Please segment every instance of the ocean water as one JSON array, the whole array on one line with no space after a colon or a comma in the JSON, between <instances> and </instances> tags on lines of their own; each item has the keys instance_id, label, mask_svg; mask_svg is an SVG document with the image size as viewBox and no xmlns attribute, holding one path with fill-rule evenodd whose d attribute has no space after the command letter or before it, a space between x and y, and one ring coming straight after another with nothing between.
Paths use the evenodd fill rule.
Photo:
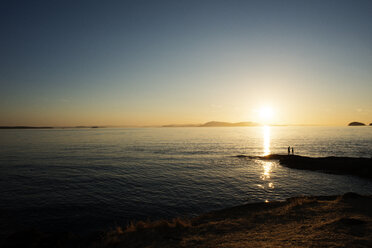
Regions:
<instances>
[{"instance_id":1,"label":"ocean water","mask_svg":"<svg viewBox=\"0 0 372 248\"><path fill-rule=\"evenodd\" d=\"M272 153L287 153L287 146L293 146L296 154L311 156L337 156L372 157L372 127L244 127L220 128L124 128L78 129L12 130L0 130L0 230L18 230L31 227L51 231L65 230L79 232L100 230L119 225L126 225L128 221L192 216L205 212L247 203L281 200L297 195L333 195L352 191L362 194L372 194L372 182L352 176L334 175L284 168L275 161L265 161L237 158L238 154L253 155L262 155Z\"/></svg>"}]
</instances>

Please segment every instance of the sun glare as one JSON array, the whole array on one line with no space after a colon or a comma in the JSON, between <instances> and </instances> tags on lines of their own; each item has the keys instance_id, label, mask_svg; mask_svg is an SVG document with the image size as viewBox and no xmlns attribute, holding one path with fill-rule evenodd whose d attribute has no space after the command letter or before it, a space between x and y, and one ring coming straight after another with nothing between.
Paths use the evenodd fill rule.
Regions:
<instances>
[{"instance_id":1,"label":"sun glare","mask_svg":"<svg viewBox=\"0 0 372 248\"><path fill-rule=\"evenodd\" d=\"M273 115L273 111L272 108L268 107L262 107L259 111L259 115L261 119L266 121L271 119Z\"/></svg>"}]
</instances>

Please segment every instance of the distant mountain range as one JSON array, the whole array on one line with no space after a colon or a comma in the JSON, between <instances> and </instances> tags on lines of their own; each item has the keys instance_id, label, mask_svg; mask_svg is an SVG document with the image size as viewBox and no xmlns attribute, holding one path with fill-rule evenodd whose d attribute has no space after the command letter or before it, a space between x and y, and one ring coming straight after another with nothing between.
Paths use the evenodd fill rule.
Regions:
<instances>
[{"instance_id":1,"label":"distant mountain range","mask_svg":"<svg viewBox=\"0 0 372 248\"><path fill-rule=\"evenodd\" d=\"M260 124L255 122L240 122L236 123L224 122L215 121L211 121L203 124L184 124L164 125L161 127L235 127L254 126L260 126Z\"/></svg>"}]
</instances>

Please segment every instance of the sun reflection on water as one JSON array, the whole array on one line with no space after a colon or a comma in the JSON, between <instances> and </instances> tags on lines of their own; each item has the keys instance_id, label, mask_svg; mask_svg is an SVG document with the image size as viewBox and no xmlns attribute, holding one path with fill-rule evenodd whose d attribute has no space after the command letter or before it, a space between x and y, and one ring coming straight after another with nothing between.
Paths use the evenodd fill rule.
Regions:
<instances>
[{"instance_id":1,"label":"sun reflection on water","mask_svg":"<svg viewBox=\"0 0 372 248\"><path fill-rule=\"evenodd\" d=\"M270 127L268 126L263 126L263 141L264 141L263 143L264 153L263 155L265 156L270 154Z\"/></svg>"},{"instance_id":2,"label":"sun reflection on water","mask_svg":"<svg viewBox=\"0 0 372 248\"><path fill-rule=\"evenodd\" d=\"M268 189L272 190L276 187L274 187L274 183L271 177L272 170L273 170L275 166L275 162L271 161L259 161L260 165L261 164L263 171L261 175L260 174L260 179L263 181L262 184L257 184L258 187L264 189Z\"/></svg>"},{"instance_id":3,"label":"sun reflection on water","mask_svg":"<svg viewBox=\"0 0 372 248\"><path fill-rule=\"evenodd\" d=\"M263 181L269 181L269 182L266 182L267 186L258 185L265 189L267 187L271 189L274 189L274 185L273 182L270 182L272 180L270 180L271 176L270 175L272 171L273 165L274 162L270 161L263 161L263 160L259 162L262 164L263 172L260 177ZM270 127L268 126L263 126L263 155L265 156L270 154Z\"/></svg>"},{"instance_id":4,"label":"sun reflection on water","mask_svg":"<svg viewBox=\"0 0 372 248\"><path fill-rule=\"evenodd\" d=\"M270 173L272 169L272 162L264 162L262 166L263 166L263 172L261 176L262 181L263 180L270 179Z\"/></svg>"}]
</instances>

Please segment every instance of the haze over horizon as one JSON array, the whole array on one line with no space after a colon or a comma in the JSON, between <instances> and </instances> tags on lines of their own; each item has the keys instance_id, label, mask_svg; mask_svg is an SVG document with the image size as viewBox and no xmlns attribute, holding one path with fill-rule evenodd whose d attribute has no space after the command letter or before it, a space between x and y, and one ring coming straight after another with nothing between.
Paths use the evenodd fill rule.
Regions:
<instances>
[{"instance_id":1,"label":"haze over horizon","mask_svg":"<svg viewBox=\"0 0 372 248\"><path fill-rule=\"evenodd\" d=\"M76 126L80 125L119 126L135 126L202 123L210 121L241 122L248 121L275 124L345 125L352 121L372 123L372 1L155 1L46 1L3 1L0 7L0 28L2 35L0 42L0 126Z\"/></svg>"}]
</instances>

